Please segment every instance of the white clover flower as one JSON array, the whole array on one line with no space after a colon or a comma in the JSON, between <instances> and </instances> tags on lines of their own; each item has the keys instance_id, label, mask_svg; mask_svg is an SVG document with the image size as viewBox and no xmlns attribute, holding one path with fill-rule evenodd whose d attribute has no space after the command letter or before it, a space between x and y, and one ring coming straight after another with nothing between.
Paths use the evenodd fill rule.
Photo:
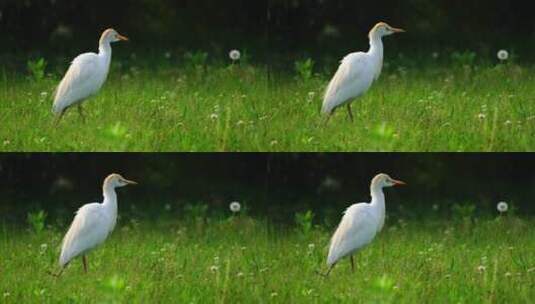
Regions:
<instances>
[{"instance_id":1,"label":"white clover flower","mask_svg":"<svg viewBox=\"0 0 535 304\"><path fill-rule=\"evenodd\" d=\"M47 244L45 243L41 244L40 247L41 251L45 251L47 248Z\"/></svg>"},{"instance_id":2,"label":"white clover flower","mask_svg":"<svg viewBox=\"0 0 535 304\"><path fill-rule=\"evenodd\" d=\"M508 211L508 204L506 202L502 201L497 204L497 209L500 213L504 213Z\"/></svg>"},{"instance_id":3,"label":"white clover flower","mask_svg":"<svg viewBox=\"0 0 535 304\"><path fill-rule=\"evenodd\" d=\"M497 58L501 61L505 61L508 60L509 56L509 53L505 50L501 49L503 50L499 50L497 54Z\"/></svg>"},{"instance_id":4,"label":"white clover flower","mask_svg":"<svg viewBox=\"0 0 535 304\"><path fill-rule=\"evenodd\" d=\"M213 264L210 268L210 271L213 272L217 272L219 268L218 266L214 265Z\"/></svg>"},{"instance_id":5,"label":"white clover flower","mask_svg":"<svg viewBox=\"0 0 535 304\"><path fill-rule=\"evenodd\" d=\"M241 57L241 52L235 49L229 52L229 57L232 61L236 61L240 59Z\"/></svg>"},{"instance_id":6,"label":"white clover flower","mask_svg":"<svg viewBox=\"0 0 535 304\"><path fill-rule=\"evenodd\" d=\"M231 211L231 212L236 213L240 212L241 208L241 206L239 202L235 201L234 201L230 203L229 207Z\"/></svg>"},{"instance_id":7,"label":"white clover flower","mask_svg":"<svg viewBox=\"0 0 535 304\"><path fill-rule=\"evenodd\" d=\"M270 142L270 146L274 146L278 144L278 141L277 140L273 140Z\"/></svg>"},{"instance_id":8,"label":"white clover flower","mask_svg":"<svg viewBox=\"0 0 535 304\"><path fill-rule=\"evenodd\" d=\"M507 125L511 125L512 123L512 121L511 120L507 120L507 122L506 120L504 124Z\"/></svg>"},{"instance_id":9,"label":"white clover flower","mask_svg":"<svg viewBox=\"0 0 535 304\"><path fill-rule=\"evenodd\" d=\"M477 267L477 271L481 273L485 271L486 269L486 267L482 265L481 265Z\"/></svg>"},{"instance_id":10,"label":"white clover flower","mask_svg":"<svg viewBox=\"0 0 535 304\"><path fill-rule=\"evenodd\" d=\"M486 118L486 115L483 113L479 113L477 116L478 119L482 120Z\"/></svg>"},{"instance_id":11,"label":"white clover flower","mask_svg":"<svg viewBox=\"0 0 535 304\"><path fill-rule=\"evenodd\" d=\"M8 292L4 292L3 295L4 298L6 298L10 296L10 293Z\"/></svg>"},{"instance_id":12,"label":"white clover flower","mask_svg":"<svg viewBox=\"0 0 535 304\"><path fill-rule=\"evenodd\" d=\"M244 275L244 273L243 272L239 272L238 274L237 272L237 277L243 277Z\"/></svg>"},{"instance_id":13,"label":"white clover flower","mask_svg":"<svg viewBox=\"0 0 535 304\"><path fill-rule=\"evenodd\" d=\"M218 118L218 114L214 113L213 112L210 116L210 119L213 120L217 120Z\"/></svg>"},{"instance_id":14,"label":"white clover flower","mask_svg":"<svg viewBox=\"0 0 535 304\"><path fill-rule=\"evenodd\" d=\"M45 91L44 91L40 93L41 97L43 97L43 98L47 96L49 94Z\"/></svg>"},{"instance_id":15,"label":"white clover flower","mask_svg":"<svg viewBox=\"0 0 535 304\"><path fill-rule=\"evenodd\" d=\"M308 243L308 247L311 251L312 250L315 248L315 244L314 243L310 243L309 245Z\"/></svg>"},{"instance_id":16,"label":"white clover flower","mask_svg":"<svg viewBox=\"0 0 535 304\"><path fill-rule=\"evenodd\" d=\"M270 296L273 297L277 297L278 295L278 293L276 292L272 292Z\"/></svg>"},{"instance_id":17,"label":"white clover flower","mask_svg":"<svg viewBox=\"0 0 535 304\"><path fill-rule=\"evenodd\" d=\"M512 276L511 272L506 272L505 275L505 277L509 277Z\"/></svg>"}]
</instances>

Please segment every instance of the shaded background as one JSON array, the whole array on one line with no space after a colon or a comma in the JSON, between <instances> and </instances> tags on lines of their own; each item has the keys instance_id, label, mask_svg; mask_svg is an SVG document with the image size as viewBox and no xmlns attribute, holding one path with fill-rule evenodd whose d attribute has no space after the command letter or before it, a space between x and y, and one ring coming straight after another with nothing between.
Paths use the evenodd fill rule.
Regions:
<instances>
[{"instance_id":1,"label":"shaded background","mask_svg":"<svg viewBox=\"0 0 535 304\"><path fill-rule=\"evenodd\" d=\"M2 64L17 67L13 59L5 54L24 53L32 56L66 54L70 59L73 52L96 48L98 37L103 29L112 26L122 33L131 37L129 52L163 52L168 49L185 50L203 49L213 56L225 56L229 50L235 48L248 51L256 61L272 64L306 55L315 56L326 54L336 59L351 50L359 50L367 47L367 32L379 20L388 21L391 25L406 28L408 32L388 41L388 48L397 54L403 53L407 56L430 56L431 52L439 52L442 57L454 50L474 50L480 56L494 59L498 49L507 49L518 55L519 60L530 61L534 59L535 24L533 1L461 1L441 0L367 1L345 0L231 0L225 1L203 0L189 0L173 1L167 0L91 1L44 0L1 0L0 5L0 27Z\"/></svg>"},{"instance_id":2,"label":"shaded background","mask_svg":"<svg viewBox=\"0 0 535 304\"><path fill-rule=\"evenodd\" d=\"M121 173L127 178L138 181L140 185L119 189L119 206L121 215L155 219L168 212L167 207L179 216L187 205L208 205L208 214L229 214L228 204L235 200L247 205L248 213L282 222L292 221L296 212L312 210L320 221L326 218L338 220L342 211L351 203L369 200L369 181L376 173L384 172L407 182L408 186L387 190L387 209L391 216L420 218L436 211L444 217L451 216L452 205L475 205L477 216L496 215L496 202L503 200L509 202L519 215L533 215L535 191L535 154L430 154L426 153L406 154L388 153L360 154L247 154L243 153L204 154L0 154L0 220L24 223L27 212L44 209L50 216L70 219L74 211L83 204L101 200L101 181L111 172Z\"/></svg>"}]
</instances>

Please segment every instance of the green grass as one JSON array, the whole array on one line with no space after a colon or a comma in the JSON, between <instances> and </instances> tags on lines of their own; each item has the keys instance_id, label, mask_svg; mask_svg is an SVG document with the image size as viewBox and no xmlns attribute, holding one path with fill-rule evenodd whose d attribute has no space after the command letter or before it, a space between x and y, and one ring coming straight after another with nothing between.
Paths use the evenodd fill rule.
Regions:
<instances>
[{"instance_id":1,"label":"green grass","mask_svg":"<svg viewBox=\"0 0 535 304\"><path fill-rule=\"evenodd\" d=\"M434 67L430 64L401 68L387 67L380 79L367 94L352 105L357 120L351 124L344 109L338 111L327 126L323 125L319 113L322 94L334 67L307 80L299 80L293 71L271 73L269 78L264 68L247 65L225 66L217 64L201 68L164 64L137 66L114 62L110 77L100 93L84 104L88 119L84 124L75 109L71 110L58 127L54 128L51 110L51 96L60 76L58 72L37 81L5 72L0 75L0 100L2 104L0 136L0 150L5 151L531 151L535 149L535 67L511 64L497 65Z\"/></svg>"},{"instance_id":2,"label":"green grass","mask_svg":"<svg viewBox=\"0 0 535 304\"><path fill-rule=\"evenodd\" d=\"M154 302L183 303L433 303L527 303L535 299L535 222L531 219L508 217L452 221L436 219L423 221L387 221L385 228L372 244L356 255L357 271L352 274L348 259L341 261L326 280L315 273L318 269L325 270L325 250L332 227L317 226L305 234L291 227L283 227L244 216L227 219L201 218L185 220L173 220L169 217L151 223L144 221L122 220L108 241L89 255L89 273L84 275L81 260L75 260L60 278L51 277L46 271L55 270L63 228L50 227L38 234L4 227L0 232L0 303L83 303L106 302L142 303Z\"/></svg>"}]
</instances>

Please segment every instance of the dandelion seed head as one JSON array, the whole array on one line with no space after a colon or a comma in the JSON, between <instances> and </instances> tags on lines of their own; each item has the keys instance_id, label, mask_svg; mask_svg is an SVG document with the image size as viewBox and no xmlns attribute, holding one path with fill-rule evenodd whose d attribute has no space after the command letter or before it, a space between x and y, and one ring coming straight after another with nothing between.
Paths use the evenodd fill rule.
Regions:
<instances>
[{"instance_id":1,"label":"dandelion seed head","mask_svg":"<svg viewBox=\"0 0 535 304\"><path fill-rule=\"evenodd\" d=\"M500 213L504 213L508 211L508 204L506 202L502 201L497 204L497 209Z\"/></svg>"},{"instance_id":2,"label":"dandelion seed head","mask_svg":"<svg viewBox=\"0 0 535 304\"><path fill-rule=\"evenodd\" d=\"M236 61L240 59L241 57L241 52L235 49L229 52L229 57L232 61Z\"/></svg>"},{"instance_id":3,"label":"dandelion seed head","mask_svg":"<svg viewBox=\"0 0 535 304\"><path fill-rule=\"evenodd\" d=\"M497 54L497 58L501 61L505 61L508 60L509 56L509 55L508 51L501 49L503 50L499 50Z\"/></svg>"},{"instance_id":4,"label":"dandelion seed head","mask_svg":"<svg viewBox=\"0 0 535 304\"><path fill-rule=\"evenodd\" d=\"M239 202L235 201L234 201L230 203L229 207L231 211L231 212L236 213L240 211L241 209L241 204Z\"/></svg>"}]
</instances>

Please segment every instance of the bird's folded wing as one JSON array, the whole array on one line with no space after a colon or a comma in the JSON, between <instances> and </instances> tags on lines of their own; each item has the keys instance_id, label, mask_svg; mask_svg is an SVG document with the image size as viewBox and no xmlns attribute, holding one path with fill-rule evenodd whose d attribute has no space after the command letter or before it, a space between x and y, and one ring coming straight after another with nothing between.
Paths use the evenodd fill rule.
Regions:
<instances>
[{"instance_id":1,"label":"bird's folded wing","mask_svg":"<svg viewBox=\"0 0 535 304\"><path fill-rule=\"evenodd\" d=\"M87 53L78 56L74 59L62 80L57 88L54 103L71 103L87 97L92 93L91 83L92 85L98 73L98 58L96 54L91 53Z\"/></svg>"},{"instance_id":2,"label":"bird's folded wing","mask_svg":"<svg viewBox=\"0 0 535 304\"><path fill-rule=\"evenodd\" d=\"M362 247L369 243L374 237L376 233L376 230L373 219L370 214L366 209L367 205L362 203L350 206L346 211L338 227L331 240L327 264L331 265L341 258Z\"/></svg>"},{"instance_id":3,"label":"bird's folded wing","mask_svg":"<svg viewBox=\"0 0 535 304\"><path fill-rule=\"evenodd\" d=\"M340 65L332 80L330 82L325 93L323 107L332 109L340 104L350 97L352 84L354 84L362 75L365 70L366 63L365 58L365 53L358 52L360 53L353 53L348 55L342 60Z\"/></svg>"},{"instance_id":4,"label":"bird's folded wing","mask_svg":"<svg viewBox=\"0 0 535 304\"><path fill-rule=\"evenodd\" d=\"M108 231L104 231L106 215L102 211L101 203L94 203L85 205L79 209L63 241L60 259L60 264L63 265L70 261L73 258L99 244L107 237Z\"/></svg>"}]
</instances>

